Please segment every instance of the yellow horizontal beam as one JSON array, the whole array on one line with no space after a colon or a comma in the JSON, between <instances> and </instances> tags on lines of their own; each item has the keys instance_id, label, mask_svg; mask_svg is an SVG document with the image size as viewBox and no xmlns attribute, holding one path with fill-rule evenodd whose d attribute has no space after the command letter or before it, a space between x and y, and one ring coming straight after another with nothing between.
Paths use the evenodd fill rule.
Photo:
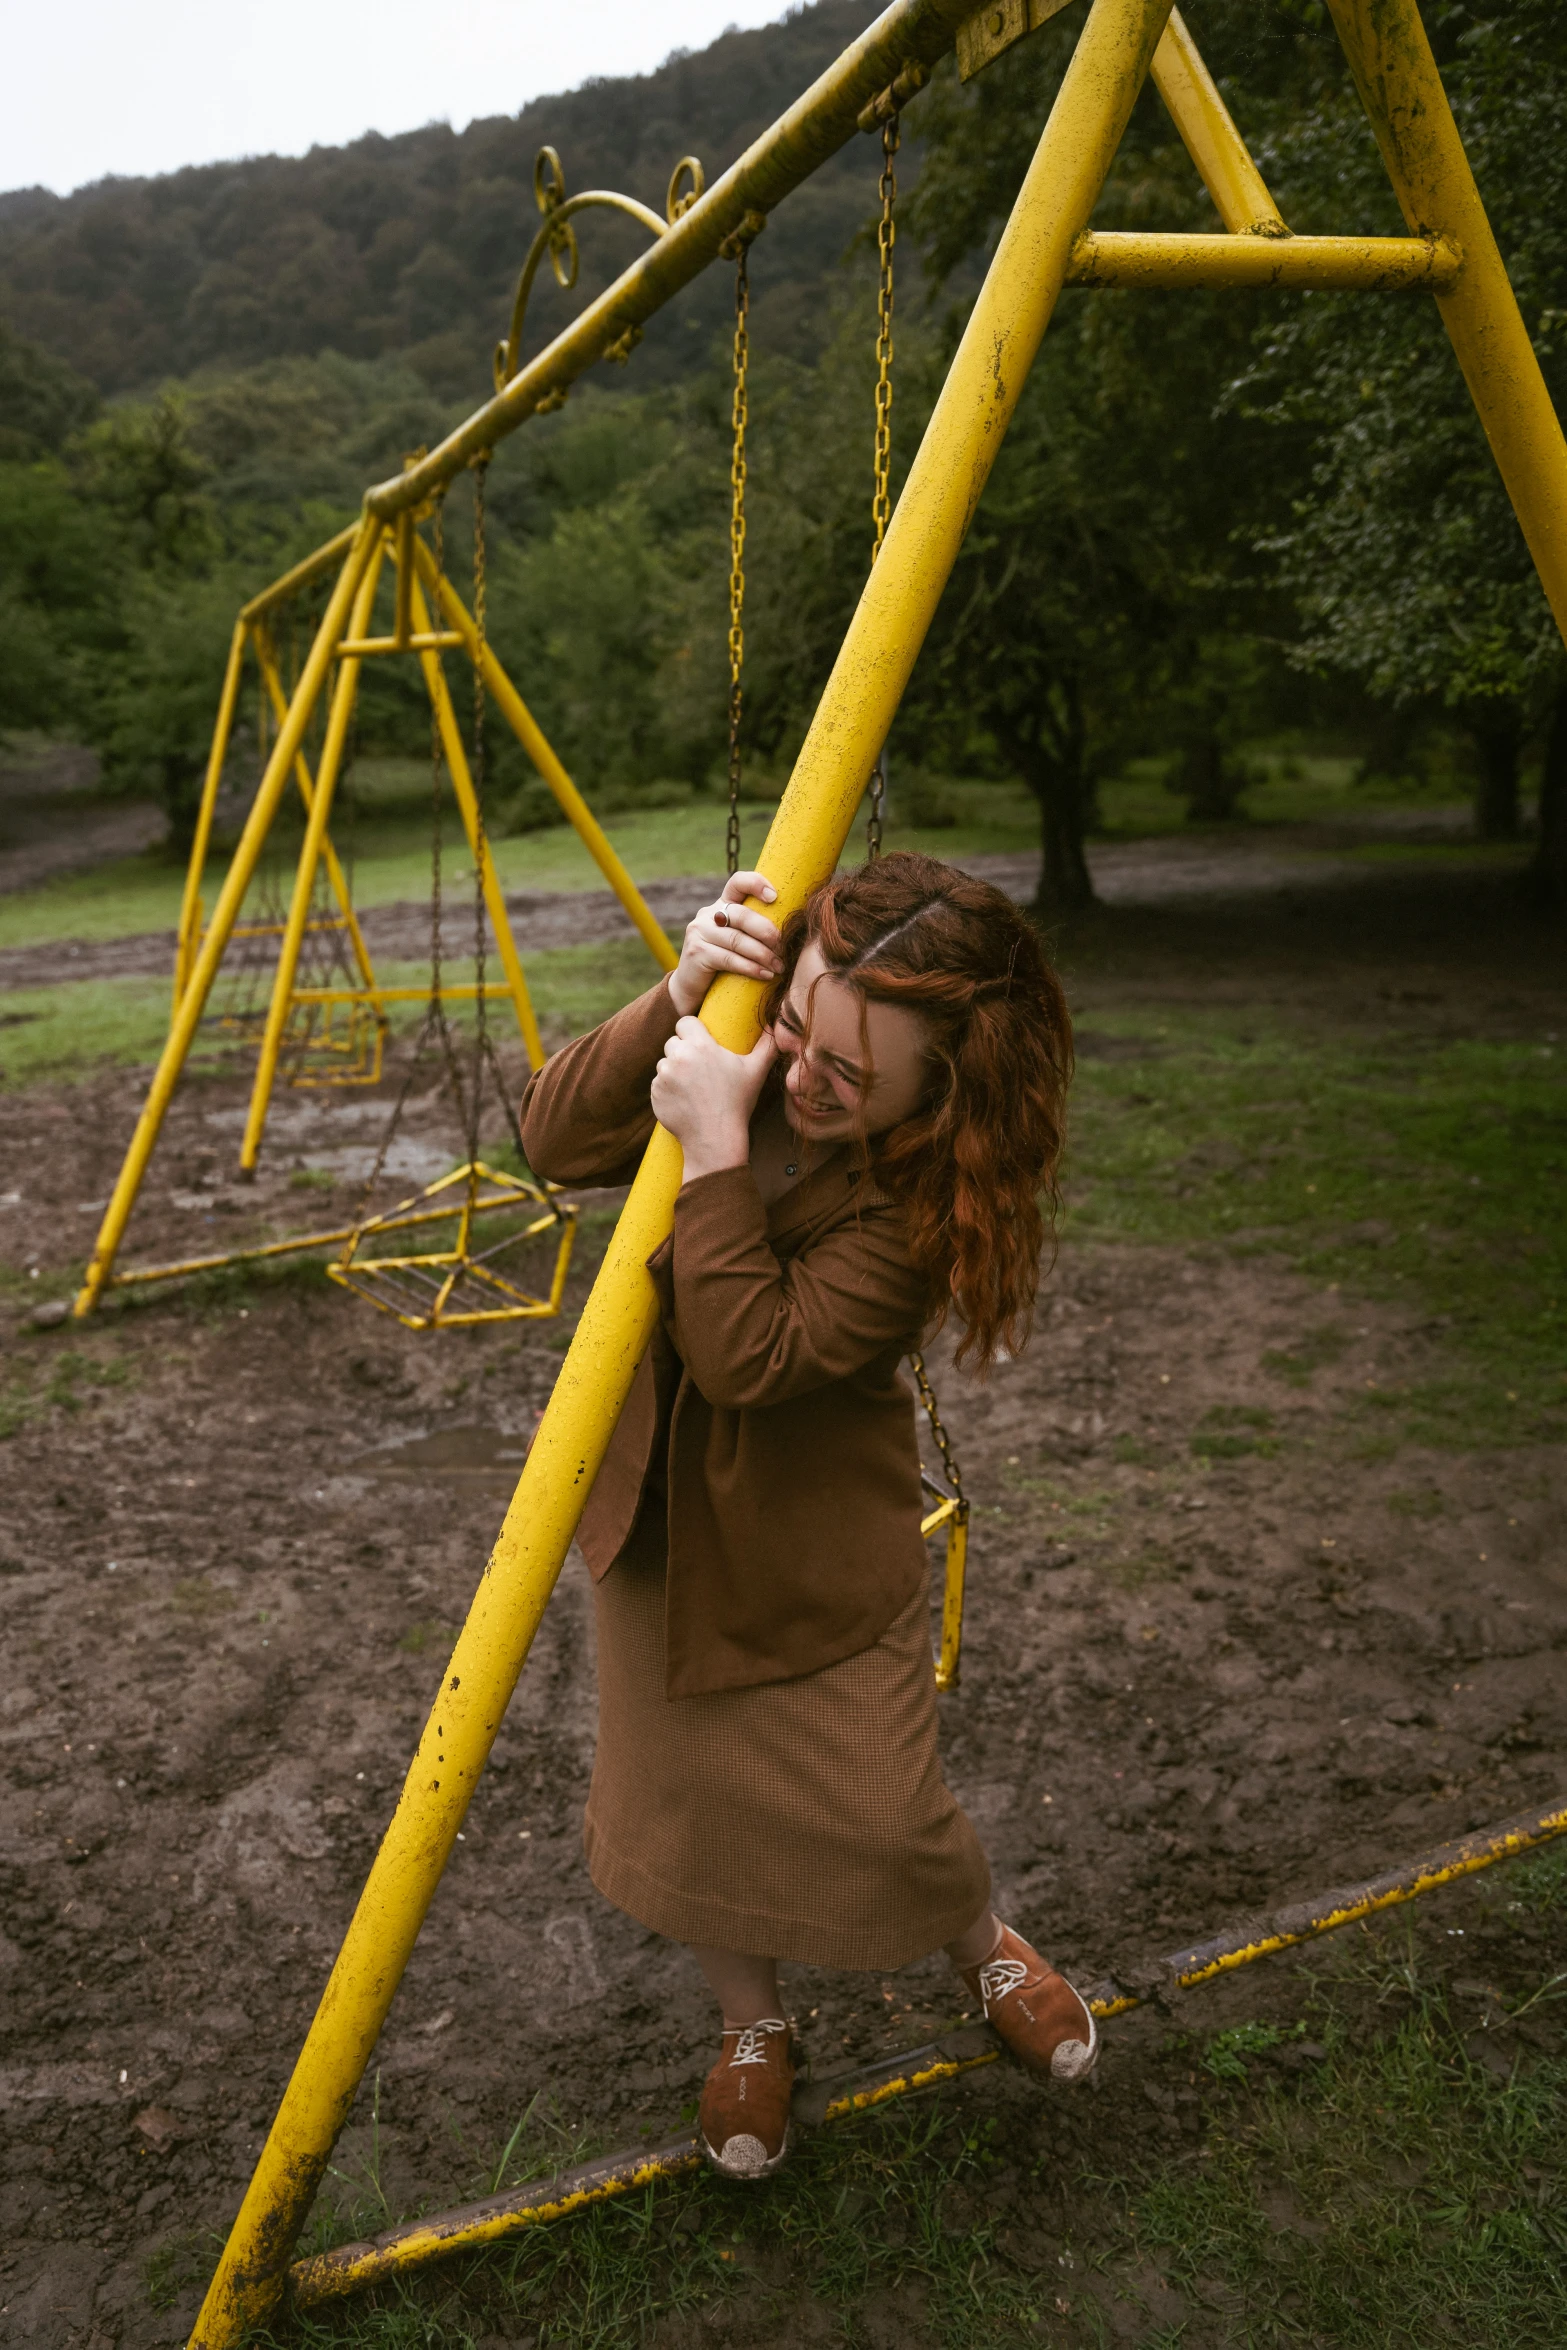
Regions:
<instances>
[{"instance_id":1,"label":"yellow horizontal beam","mask_svg":"<svg viewBox=\"0 0 1567 2350\"><path fill-rule=\"evenodd\" d=\"M354 988L296 988L289 999L293 1003L318 1004L340 1003L377 1005L391 1001L429 1001L431 992L428 987L378 986L372 989ZM440 1000L474 999L480 991L475 983L443 984L439 991ZM484 983L483 992L487 999L509 998L511 990L503 980Z\"/></svg>"},{"instance_id":2,"label":"yellow horizontal beam","mask_svg":"<svg viewBox=\"0 0 1567 2350\"><path fill-rule=\"evenodd\" d=\"M345 640L334 649L337 657L356 657L456 649L463 647L466 639L458 632L412 632L400 640L396 635L356 640Z\"/></svg>"},{"instance_id":3,"label":"yellow horizontal beam","mask_svg":"<svg viewBox=\"0 0 1567 2350\"><path fill-rule=\"evenodd\" d=\"M1411 288L1442 294L1455 286L1463 259L1457 247L1441 239L1114 232L1085 232L1074 247L1067 283L1077 286L1153 290L1302 289L1375 291Z\"/></svg>"}]
</instances>

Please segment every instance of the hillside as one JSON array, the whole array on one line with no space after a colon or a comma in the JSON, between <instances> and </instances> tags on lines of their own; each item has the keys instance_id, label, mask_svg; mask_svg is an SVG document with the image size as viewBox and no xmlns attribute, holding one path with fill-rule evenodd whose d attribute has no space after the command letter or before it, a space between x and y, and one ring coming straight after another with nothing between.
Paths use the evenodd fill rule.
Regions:
<instances>
[{"instance_id":1,"label":"hillside","mask_svg":"<svg viewBox=\"0 0 1567 2350\"><path fill-rule=\"evenodd\" d=\"M0 195L0 316L113 394L170 378L332 350L360 360L405 353L434 388L451 397L487 390L485 355L506 324L515 276L538 222L532 191L533 159L546 141L560 152L570 190L601 186L633 194L661 211L671 166L692 151L715 178L878 12L873 0L821 0L766 29L729 34L642 77L603 78L452 132L445 124L288 158L255 158L142 180L108 179L62 199L37 188ZM823 317L822 284L874 204L877 157L869 139L849 146L780 212L753 264L757 337L803 358L815 356ZM705 351L730 299L723 273L711 273L655 324L637 361L641 383L674 376L691 350ZM636 229L605 216L582 224L582 275L572 308L621 269L643 241ZM547 337L569 313L545 272L536 291L534 337Z\"/></svg>"}]
</instances>

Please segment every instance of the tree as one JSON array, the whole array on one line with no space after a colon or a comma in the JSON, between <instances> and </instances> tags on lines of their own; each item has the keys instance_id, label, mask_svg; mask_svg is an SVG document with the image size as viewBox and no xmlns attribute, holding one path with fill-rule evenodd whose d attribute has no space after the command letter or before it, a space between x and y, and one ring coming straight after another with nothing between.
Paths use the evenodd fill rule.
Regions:
<instances>
[{"instance_id":1,"label":"tree","mask_svg":"<svg viewBox=\"0 0 1567 2350\"><path fill-rule=\"evenodd\" d=\"M1234 403L1312 439L1312 461L1286 524L1262 541L1301 616L1292 651L1300 665L1349 674L1395 709L1441 708L1466 730L1477 758L1476 826L1484 838L1518 833L1520 754L1550 713L1562 671L1562 644L1434 304L1420 299L1314 295L1262 336L1253 369L1237 386ZM1558 411L1567 389L1567 19L1553 0L1523 0L1494 16L1463 0L1446 0L1431 24L1453 108ZM1354 94L1340 83L1272 127L1263 152L1286 214L1303 225L1398 233L1404 228Z\"/></svg>"},{"instance_id":2,"label":"tree","mask_svg":"<svg viewBox=\"0 0 1567 2350\"><path fill-rule=\"evenodd\" d=\"M1278 708L1280 668L1266 641L1284 620L1240 525L1277 512L1282 468L1255 418L1222 414L1226 389L1248 357L1253 318L1235 298L1065 291L946 595L916 687L928 709L944 697L989 737L1040 800L1043 856L1037 903L1051 909L1082 904L1093 894L1085 846L1099 781L1132 751L1166 751L1194 816L1231 814L1244 779L1238 745ZM951 72L938 76L919 129L924 151L913 221L936 282L963 282L1009 210L1077 34L1076 20L1033 36L1008 71L960 88ZM1143 94L1094 219L1102 226L1212 227L1213 211L1181 143L1151 91ZM1275 44L1264 58L1271 87L1293 60Z\"/></svg>"}]
</instances>

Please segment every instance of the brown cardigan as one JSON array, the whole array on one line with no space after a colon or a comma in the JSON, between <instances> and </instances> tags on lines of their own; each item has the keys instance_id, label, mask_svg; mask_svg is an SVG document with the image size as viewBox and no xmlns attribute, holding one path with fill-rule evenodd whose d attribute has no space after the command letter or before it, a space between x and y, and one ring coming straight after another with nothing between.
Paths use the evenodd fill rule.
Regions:
<instances>
[{"instance_id":1,"label":"brown cardigan","mask_svg":"<svg viewBox=\"0 0 1567 2350\"><path fill-rule=\"evenodd\" d=\"M912 1394L897 1372L927 1318L925 1289L906 1256L897 1206L839 1149L767 1209L747 1165L695 1179L680 1191L672 1235L648 1261L660 1297L661 1323L641 1364L582 1520L578 1539L596 1580L610 1570L635 1524L664 1410L673 1394L668 1455L667 1693L673 1697L799 1677L870 1647L922 1587L921 1494ZM521 1107L522 1142L534 1171L561 1184L629 1182L654 1129L649 1085L677 1017L664 982L552 1058L532 1078Z\"/></svg>"}]
</instances>

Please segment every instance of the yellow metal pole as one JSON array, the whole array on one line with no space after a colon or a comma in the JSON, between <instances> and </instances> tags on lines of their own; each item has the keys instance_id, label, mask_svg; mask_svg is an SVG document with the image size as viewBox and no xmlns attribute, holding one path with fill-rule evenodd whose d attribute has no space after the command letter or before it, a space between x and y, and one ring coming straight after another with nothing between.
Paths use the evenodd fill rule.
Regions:
<instances>
[{"instance_id":1,"label":"yellow metal pole","mask_svg":"<svg viewBox=\"0 0 1567 2350\"><path fill-rule=\"evenodd\" d=\"M1462 250L1463 266L1456 285L1436 300L1559 628L1567 639L1567 446L1479 194L1415 0L1329 0L1329 5L1407 222L1414 234L1447 239Z\"/></svg>"},{"instance_id":2,"label":"yellow metal pole","mask_svg":"<svg viewBox=\"0 0 1567 2350\"><path fill-rule=\"evenodd\" d=\"M914 66L932 67L952 46L957 28L974 10L974 0L895 0L767 130L542 352L431 452L367 493L367 506L385 520L423 503L471 463L605 356L634 327L639 328L707 267L752 213L768 214L858 133L861 114Z\"/></svg>"},{"instance_id":3,"label":"yellow metal pole","mask_svg":"<svg viewBox=\"0 0 1567 2350\"><path fill-rule=\"evenodd\" d=\"M1088 231L1076 241L1067 283L1075 286L1109 286L1141 290L1309 288L1378 291L1409 288L1438 293L1456 285L1464 260L1453 244L1438 239L1291 236L1278 239L1220 234Z\"/></svg>"},{"instance_id":4,"label":"yellow metal pole","mask_svg":"<svg viewBox=\"0 0 1567 2350\"><path fill-rule=\"evenodd\" d=\"M674 970L679 954L643 899L632 878L486 640L482 654L486 688L571 823L661 968ZM479 645L476 626L448 578L437 574L433 558L421 540L415 543L421 581L438 595L443 617L465 638L471 658Z\"/></svg>"},{"instance_id":5,"label":"yellow metal pole","mask_svg":"<svg viewBox=\"0 0 1567 2350\"><path fill-rule=\"evenodd\" d=\"M479 828L477 800L439 653L429 649L419 655L459 808L483 892L521 1034L532 1069L542 1066L545 1056L530 995L486 833ZM429 633L429 616L412 564L408 565L408 606L416 632Z\"/></svg>"},{"instance_id":6,"label":"yellow metal pole","mask_svg":"<svg viewBox=\"0 0 1567 2350\"><path fill-rule=\"evenodd\" d=\"M367 991L375 994L375 975L353 903L347 879L328 830L321 842L322 859L327 869L330 886L344 920L356 962ZM274 653L259 636L257 646L265 683L280 723L287 712L287 695ZM315 786L302 747L295 763L296 778L307 820L312 809Z\"/></svg>"},{"instance_id":7,"label":"yellow metal pole","mask_svg":"<svg viewBox=\"0 0 1567 2350\"><path fill-rule=\"evenodd\" d=\"M241 618L249 624L293 595L302 587L344 560L355 542L360 525L356 523L347 527L293 567L241 608Z\"/></svg>"},{"instance_id":8,"label":"yellow metal pole","mask_svg":"<svg viewBox=\"0 0 1567 2350\"><path fill-rule=\"evenodd\" d=\"M1284 238L1290 233L1178 11L1173 9L1150 66L1152 78L1228 231L1238 235Z\"/></svg>"},{"instance_id":9,"label":"yellow metal pole","mask_svg":"<svg viewBox=\"0 0 1567 2350\"><path fill-rule=\"evenodd\" d=\"M308 814L255 1073L240 1159L241 1171L252 1172L258 1159L283 1036L291 1004L299 957L358 683L360 664L356 659L341 659L331 695L326 732L313 790L306 779L308 770L298 776ZM384 535L379 534L353 603L350 633L361 636L372 609L384 551ZM295 693L304 692L309 675L308 667ZM295 765L305 768L301 749Z\"/></svg>"},{"instance_id":10,"label":"yellow metal pole","mask_svg":"<svg viewBox=\"0 0 1567 2350\"><path fill-rule=\"evenodd\" d=\"M343 567L307 660L288 718L278 735L175 1017L105 1216L74 1312L80 1318L91 1311L110 1272L144 1172L282 794L315 699L327 677L333 645L342 632L348 609L380 534L378 525L367 515Z\"/></svg>"},{"instance_id":11,"label":"yellow metal pole","mask_svg":"<svg viewBox=\"0 0 1567 2350\"><path fill-rule=\"evenodd\" d=\"M201 891L214 814L241 680L248 623L241 616L233 632L190 854L180 913L173 989L173 1005L176 1011L198 949L202 916Z\"/></svg>"},{"instance_id":12,"label":"yellow metal pole","mask_svg":"<svg viewBox=\"0 0 1567 2350\"><path fill-rule=\"evenodd\" d=\"M277 2306L292 2245L345 2120L520 1672L657 1315L647 1258L670 1232L682 1171L679 1145L656 1130L572 1342L334 1968L191 2337L192 2350L224 2350ZM974 310L759 861L780 894L773 912L786 916L832 870L852 824L871 762L885 736L1062 286L1073 241L1084 226L1140 88L1170 0L1096 0ZM730 1049L747 1049L758 1034L760 987L724 979L703 1006L704 1024Z\"/></svg>"}]
</instances>

